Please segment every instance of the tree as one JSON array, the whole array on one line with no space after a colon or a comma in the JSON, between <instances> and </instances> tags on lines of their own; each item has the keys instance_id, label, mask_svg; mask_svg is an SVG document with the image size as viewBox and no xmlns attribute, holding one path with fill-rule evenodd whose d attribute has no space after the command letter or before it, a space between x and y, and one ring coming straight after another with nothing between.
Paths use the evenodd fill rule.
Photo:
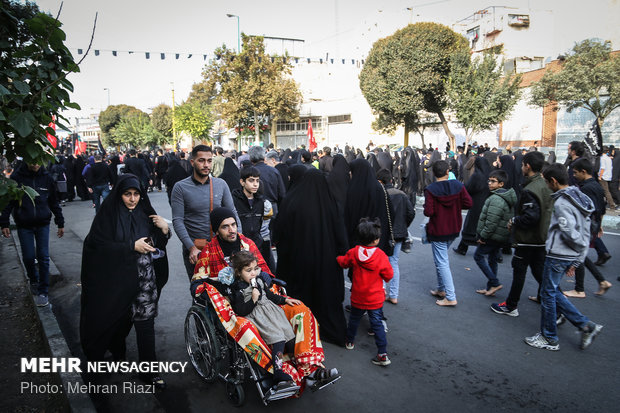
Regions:
<instances>
[{"instance_id":1,"label":"tree","mask_svg":"<svg viewBox=\"0 0 620 413\"><path fill-rule=\"evenodd\" d=\"M405 137L407 137L411 123L416 117L417 112L422 110L438 115L445 133L449 136L451 147L455 148L455 137L449 128L444 113L449 106L445 87L450 71L452 54L469 51L467 39L444 25L433 23L418 23L409 25L390 36L379 40L373 44L363 69L360 74L360 87L371 108L395 121L402 122L405 127Z\"/></svg>"},{"instance_id":2,"label":"tree","mask_svg":"<svg viewBox=\"0 0 620 413\"><path fill-rule=\"evenodd\" d=\"M555 102L564 105L569 112L577 108L583 107L592 113L597 119L601 129L606 117L614 110L620 106L620 56L611 56L612 47L610 42L603 42L593 39L587 39L575 45L558 72L547 71L541 80L532 85L530 104L542 107Z\"/></svg>"},{"instance_id":3,"label":"tree","mask_svg":"<svg viewBox=\"0 0 620 413\"><path fill-rule=\"evenodd\" d=\"M210 108L197 101L192 102L186 102L175 108L175 122L177 130L181 132L185 132L190 135L193 139L206 140L211 140L210 133L213 126L214 122Z\"/></svg>"},{"instance_id":4,"label":"tree","mask_svg":"<svg viewBox=\"0 0 620 413\"><path fill-rule=\"evenodd\" d=\"M447 88L450 108L454 113L461 126L465 129L466 135L465 147L469 143L473 135L482 131L490 129L507 118L519 99L521 94L519 87L521 80L521 75L510 77L502 77L501 65L498 65L498 56L492 53L485 53L483 57L471 60L469 53L453 54L450 74L448 79Z\"/></svg>"},{"instance_id":5,"label":"tree","mask_svg":"<svg viewBox=\"0 0 620 413\"><path fill-rule=\"evenodd\" d=\"M173 130L172 112L172 108L167 105L163 103L153 108L151 115L151 122L156 130L160 133L166 137L171 138Z\"/></svg>"},{"instance_id":6,"label":"tree","mask_svg":"<svg viewBox=\"0 0 620 413\"><path fill-rule=\"evenodd\" d=\"M151 122L148 117L138 115L136 116L125 116L114 129L114 137L120 142L128 146L135 147L153 147L163 145L166 141L166 137L157 130Z\"/></svg>"},{"instance_id":7,"label":"tree","mask_svg":"<svg viewBox=\"0 0 620 413\"><path fill-rule=\"evenodd\" d=\"M194 87L193 95L212 96L216 108L229 123L238 127L253 125L255 130L257 144L260 139L260 126L270 120L284 119L290 120L298 117L298 107L301 102L301 95L295 82L286 76L291 74L291 65L286 56L271 56L266 54L262 37L242 34L243 50L239 55L224 45L214 51L218 58L211 61L204 69L202 85Z\"/></svg>"},{"instance_id":8,"label":"tree","mask_svg":"<svg viewBox=\"0 0 620 413\"><path fill-rule=\"evenodd\" d=\"M99 123L102 133L103 143L109 146L118 146L124 144L131 144L130 142L126 142L115 133L115 128L120 124L123 119L131 117L140 117L149 120L148 114L144 113L139 109L129 105L122 104L108 106L104 111L100 112L99 119Z\"/></svg>"},{"instance_id":9,"label":"tree","mask_svg":"<svg viewBox=\"0 0 620 413\"><path fill-rule=\"evenodd\" d=\"M52 159L53 149L45 134L57 135L48 125L54 116L59 128L67 129L62 122L69 122L59 113L69 108L79 109L79 105L70 101L69 92L73 92L73 86L66 78L69 73L78 72L79 68L64 43L66 37L61 28L61 21L40 11L35 3L21 3L10 0L0 0L0 150L11 163L19 155L25 162L33 164L43 164ZM15 182L0 175L0 210L12 200L22 200L25 193L32 199L38 194L30 187L18 187Z\"/></svg>"},{"instance_id":10,"label":"tree","mask_svg":"<svg viewBox=\"0 0 620 413\"><path fill-rule=\"evenodd\" d=\"M425 147L424 133L427 128L434 129L441 125L436 116L423 111L419 111L410 115L399 118L395 118L392 116L385 113L379 113L372 125L373 129L382 133L393 135L398 126L404 125L405 129L405 146L409 145L408 136L411 131L419 134L421 138L422 146Z\"/></svg>"}]
</instances>

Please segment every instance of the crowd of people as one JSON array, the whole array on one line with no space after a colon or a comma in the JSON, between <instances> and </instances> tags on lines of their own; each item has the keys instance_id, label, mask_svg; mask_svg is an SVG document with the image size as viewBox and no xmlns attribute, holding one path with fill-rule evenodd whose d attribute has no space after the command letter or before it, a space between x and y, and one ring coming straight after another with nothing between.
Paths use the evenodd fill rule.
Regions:
<instances>
[{"instance_id":1,"label":"crowd of people","mask_svg":"<svg viewBox=\"0 0 620 413\"><path fill-rule=\"evenodd\" d=\"M334 380L339 372L325 367L321 339L353 350L360 318L367 313L378 350L371 362L382 367L390 364L383 304L399 304L399 254L411 248L410 226L415 216L416 197L424 195L423 214L427 217L422 242L431 244L438 286L430 291L440 307L455 307L458 302L450 268L450 246L461 237L453 252L466 256L469 246L475 247L474 259L487 283L475 292L491 297L504 287L497 278L498 265L506 254L512 254L513 279L505 302L491 304L494 313L516 317L528 267L539 285L538 295L527 297L541 304L540 332L524 340L529 346L558 351L557 325L567 320L582 331L581 348L587 348L603 328L580 313L566 297L584 297L585 268L589 270L600 285L596 295L604 295L612 285L597 269L612 257L601 239L603 214L620 208L620 154L612 147L604 147L602 155L591 157L581 141L570 142L566 163L557 164L553 151L546 155L536 149L500 150L477 144L451 149L367 147L365 152L348 146L310 152L304 148L282 150L255 146L240 152L198 144L190 153L165 151L85 156L59 156L47 167L26 164L2 165L6 175L37 190L35 203L10 203L0 217L3 236L9 237L9 215L13 214L22 248L24 262L38 306L48 304L50 220L53 213L60 238L63 234L64 221L61 205L79 198L90 201L96 214L83 250L81 340L86 358L98 360L109 350L115 360L125 359L125 339L133 325L136 331L140 361L156 360L154 326L158 301L170 271L165 248L172 231L150 204L148 192L166 190L172 214L172 228L182 244L182 257L193 297L203 296L212 285L229 298L238 314L250 316L273 349L277 382L289 382L298 374L313 383ZM274 276L287 282L288 298L274 295L267 287ZM298 360L298 372L282 371L281 358L286 349ZM562 291L559 287L563 275L576 276L575 290ZM282 320L300 319L302 314L309 323L289 330ZM160 376L148 375L142 378L162 389L166 384ZM351 280L351 304L345 305L345 276ZM599 253L595 263L586 256L591 246ZM468 210L463 223L462 210Z\"/></svg>"}]
</instances>

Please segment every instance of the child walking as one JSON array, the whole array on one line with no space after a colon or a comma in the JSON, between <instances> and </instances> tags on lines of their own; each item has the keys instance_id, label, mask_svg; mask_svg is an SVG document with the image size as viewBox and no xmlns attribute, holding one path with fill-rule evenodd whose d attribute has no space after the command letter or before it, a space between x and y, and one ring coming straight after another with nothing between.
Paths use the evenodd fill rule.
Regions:
<instances>
[{"instance_id":1,"label":"child walking","mask_svg":"<svg viewBox=\"0 0 620 413\"><path fill-rule=\"evenodd\" d=\"M231 265L235 274L235 280L231 286L233 293L231 297L231 305L236 314L247 318L255 325L265 343L272 346L274 374L274 383L292 382L292 377L282 371L283 355L286 347L294 347L295 336L293 329L284 312L279 306L284 304L295 305L302 304L299 300L286 297L271 292L259 276L261 269L258 265L258 260L251 252L242 250L234 254L231 258Z\"/></svg>"},{"instance_id":2,"label":"child walking","mask_svg":"<svg viewBox=\"0 0 620 413\"><path fill-rule=\"evenodd\" d=\"M371 221L367 218L362 218L357 228L358 236L361 244L351 249L343 256L337 256L338 264L344 268L352 268L351 275L352 282L351 295L351 310L347 330L347 337L346 348L350 350L354 349L354 341L361 318L367 311L378 350L377 356L371 360L374 365L386 366L391 363L387 354L387 342L386 333L382 322L383 314L383 304L385 300L385 293L383 287L383 281L388 282L393 278L393 270L386 254L377 247L381 237L381 227L379 219Z\"/></svg>"},{"instance_id":3,"label":"child walking","mask_svg":"<svg viewBox=\"0 0 620 413\"><path fill-rule=\"evenodd\" d=\"M507 227L508 222L514 215L514 206L517 200L516 193L512 188L507 189L503 188L509 178L504 170L496 170L489 173L488 186L491 194L485 201L477 226L477 239L478 245L473 258L488 280L486 288L475 291L486 296L492 296L503 287L497 278L498 262L502 247L509 245L510 239L510 232Z\"/></svg>"}]
</instances>

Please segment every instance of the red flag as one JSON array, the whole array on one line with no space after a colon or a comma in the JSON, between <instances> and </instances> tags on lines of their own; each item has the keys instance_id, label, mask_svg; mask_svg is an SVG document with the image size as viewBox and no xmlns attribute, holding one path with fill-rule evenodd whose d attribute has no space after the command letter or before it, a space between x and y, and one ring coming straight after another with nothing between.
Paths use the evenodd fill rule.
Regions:
<instances>
[{"instance_id":1,"label":"red flag","mask_svg":"<svg viewBox=\"0 0 620 413\"><path fill-rule=\"evenodd\" d=\"M313 134L312 123L310 118L308 121L308 129L307 134L309 139L308 142L308 147L310 152L312 152L317 149L317 145Z\"/></svg>"},{"instance_id":2,"label":"red flag","mask_svg":"<svg viewBox=\"0 0 620 413\"><path fill-rule=\"evenodd\" d=\"M47 132L46 131L46 135L48 140L51 144L54 149L58 148L57 147L57 140L56 136L53 135ZM55 116L53 116L51 121L48 126L54 130L55 131L56 131L55 118Z\"/></svg>"},{"instance_id":3,"label":"red flag","mask_svg":"<svg viewBox=\"0 0 620 413\"><path fill-rule=\"evenodd\" d=\"M74 155L76 156L82 153L86 152L87 147L87 143L86 142L82 142L81 138L76 133L75 146Z\"/></svg>"}]
</instances>

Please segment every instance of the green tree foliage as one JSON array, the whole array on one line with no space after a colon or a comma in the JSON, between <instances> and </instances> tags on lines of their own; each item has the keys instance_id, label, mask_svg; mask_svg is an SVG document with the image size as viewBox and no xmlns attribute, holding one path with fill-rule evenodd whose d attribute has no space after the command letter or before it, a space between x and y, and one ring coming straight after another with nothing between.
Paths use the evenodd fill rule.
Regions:
<instances>
[{"instance_id":1,"label":"green tree foliage","mask_svg":"<svg viewBox=\"0 0 620 413\"><path fill-rule=\"evenodd\" d=\"M174 118L177 131L189 134L193 139L197 139L203 141L211 139L210 132L214 122L212 113L209 107L202 104L198 101L186 102L175 108L175 113Z\"/></svg>"},{"instance_id":2,"label":"green tree foliage","mask_svg":"<svg viewBox=\"0 0 620 413\"><path fill-rule=\"evenodd\" d=\"M151 122L156 130L166 137L171 138L173 131L172 112L172 108L167 105L162 103L154 108L151 114Z\"/></svg>"},{"instance_id":3,"label":"green tree foliage","mask_svg":"<svg viewBox=\"0 0 620 413\"><path fill-rule=\"evenodd\" d=\"M420 118L416 113L421 110L436 114L439 118L444 130L449 137L451 146L455 147L455 137L449 129L444 113L448 108L446 85L451 66L451 57L454 53L469 51L468 42L464 37L445 26L434 23L417 23L411 24L389 36L374 43L360 76L360 88L372 109L399 124L404 125L406 137L409 130Z\"/></svg>"},{"instance_id":4,"label":"green tree foliage","mask_svg":"<svg viewBox=\"0 0 620 413\"><path fill-rule=\"evenodd\" d=\"M114 135L117 140L125 145L139 148L160 146L166 143L166 137L157 130L151 122L148 117L141 116L130 116L124 117L114 129Z\"/></svg>"},{"instance_id":5,"label":"green tree foliage","mask_svg":"<svg viewBox=\"0 0 620 413\"><path fill-rule=\"evenodd\" d=\"M260 125L269 121L284 120L295 120L298 116L298 108L301 102L301 94L295 82L289 77L292 65L285 56L271 56L266 54L262 37L242 34L243 50L239 55L224 45L215 51L215 55L220 57L210 62L203 71L203 80L200 85L194 87L193 95L200 95L206 98L211 96L216 108L231 126L243 127L254 124L257 142L260 138ZM203 93L194 93L199 90Z\"/></svg>"},{"instance_id":6,"label":"green tree foliage","mask_svg":"<svg viewBox=\"0 0 620 413\"><path fill-rule=\"evenodd\" d=\"M519 88L521 76L506 77L502 78L501 65L498 64L498 56L492 53L485 53L483 57L471 60L469 53L460 53L453 55L451 69L447 85L449 105L461 126L466 130L466 146L475 134L490 129L507 118L519 99L521 94Z\"/></svg>"},{"instance_id":7,"label":"green tree foliage","mask_svg":"<svg viewBox=\"0 0 620 413\"><path fill-rule=\"evenodd\" d=\"M56 115L58 127L66 129L63 123L68 121L59 113L69 108L79 109L78 105L70 101L69 93L73 91L73 85L65 78L69 73L78 72L79 68L64 43L66 36L62 30L60 21L49 15L39 12L38 6L32 3L22 3L10 0L0 0L0 153L4 152L8 160L12 161L18 156L22 156L25 162L35 164L43 164L52 159L52 148L47 139L46 132L55 135L55 131L47 126ZM3 174L0 178L0 209L12 200L21 200L26 192L31 199L37 194L31 189L18 187L14 181L5 179Z\"/></svg>"},{"instance_id":8,"label":"green tree foliage","mask_svg":"<svg viewBox=\"0 0 620 413\"><path fill-rule=\"evenodd\" d=\"M133 117L139 117L149 121L149 115L136 108L133 106L121 104L108 106L104 111L100 112L99 119L99 123L102 133L103 143L107 146L134 145L132 143L123 141L123 138L116 135L115 131L116 127L120 124L123 119Z\"/></svg>"},{"instance_id":9,"label":"green tree foliage","mask_svg":"<svg viewBox=\"0 0 620 413\"><path fill-rule=\"evenodd\" d=\"M587 39L575 45L571 52L566 58L559 71L547 71L541 80L532 86L530 104L543 107L554 101L565 106L569 112L576 108L583 107L595 115L602 128L605 119L611 112L620 106L620 55L611 56L612 46L610 42L603 42L593 39Z\"/></svg>"}]
</instances>

